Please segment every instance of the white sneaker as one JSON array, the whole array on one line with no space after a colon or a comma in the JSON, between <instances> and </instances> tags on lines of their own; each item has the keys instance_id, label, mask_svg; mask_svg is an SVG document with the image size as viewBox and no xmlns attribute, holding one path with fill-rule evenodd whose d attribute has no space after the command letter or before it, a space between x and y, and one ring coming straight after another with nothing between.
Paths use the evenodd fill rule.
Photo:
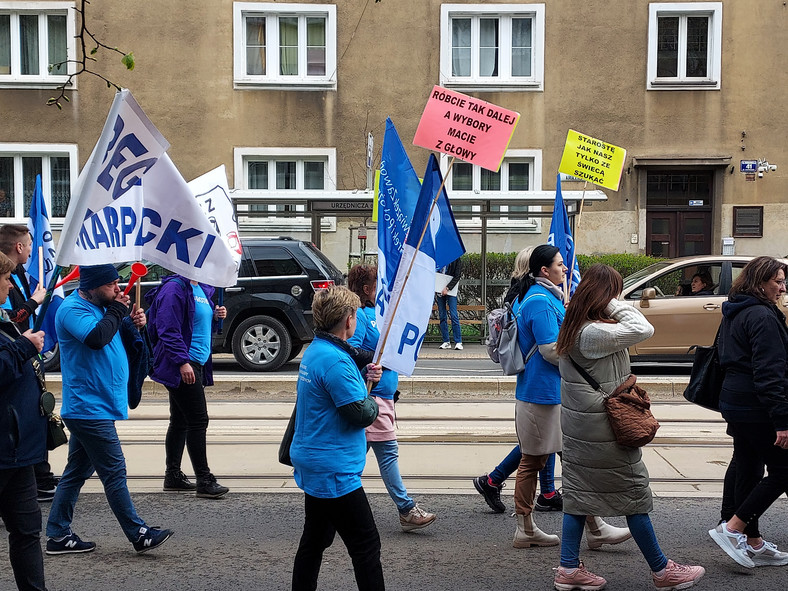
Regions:
<instances>
[{"instance_id":1,"label":"white sneaker","mask_svg":"<svg viewBox=\"0 0 788 591\"><path fill-rule=\"evenodd\" d=\"M439 349L450 349L451 347L450 342L443 342L439 347Z\"/></svg>"},{"instance_id":2,"label":"white sneaker","mask_svg":"<svg viewBox=\"0 0 788 591\"><path fill-rule=\"evenodd\" d=\"M455 345L455 350L463 350L463 345L461 342L457 342Z\"/></svg>"},{"instance_id":3,"label":"white sneaker","mask_svg":"<svg viewBox=\"0 0 788 591\"><path fill-rule=\"evenodd\" d=\"M725 520L715 528L708 531L709 534L725 553L743 567L752 568L756 565L747 553L747 536L742 533L728 531Z\"/></svg>"},{"instance_id":4,"label":"white sneaker","mask_svg":"<svg viewBox=\"0 0 788 591\"><path fill-rule=\"evenodd\" d=\"M782 566L788 564L788 553L778 551L776 545L770 542L764 540L762 547L756 550L748 544L747 547L747 553L756 566Z\"/></svg>"}]
</instances>

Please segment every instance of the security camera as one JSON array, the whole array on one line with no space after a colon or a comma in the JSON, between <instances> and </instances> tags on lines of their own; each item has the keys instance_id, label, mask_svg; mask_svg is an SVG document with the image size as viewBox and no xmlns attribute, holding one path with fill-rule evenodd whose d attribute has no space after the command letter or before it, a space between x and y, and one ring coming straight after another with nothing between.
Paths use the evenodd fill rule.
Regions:
<instances>
[{"instance_id":1,"label":"security camera","mask_svg":"<svg viewBox=\"0 0 788 591\"><path fill-rule=\"evenodd\" d=\"M763 176L762 173L767 171L767 167L763 165L759 165L757 170L759 174L759 176Z\"/></svg>"},{"instance_id":2,"label":"security camera","mask_svg":"<svg viewBox=\"0 0 788 591\"><path fill-rule=\"evenodd\" d=\"M759 179L760 178L763 178L764 174L762 171L759 171L757 175Z\"/></svg>"},{"instance_id":3,"label":"security camera","mask_svg":"<svg viewBox=\"0 0 788 591\"><path fill-rule=\"evenodd\" d=\"M777 165L769 165L769 170L773 172L777 170Z\"/></svg>"}]
</instances>

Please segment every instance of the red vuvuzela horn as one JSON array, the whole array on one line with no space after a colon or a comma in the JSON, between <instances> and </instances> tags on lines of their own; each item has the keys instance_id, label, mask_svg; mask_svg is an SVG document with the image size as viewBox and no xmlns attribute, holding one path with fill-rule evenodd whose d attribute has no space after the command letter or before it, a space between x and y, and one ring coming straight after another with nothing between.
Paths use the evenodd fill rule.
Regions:
<instances>
[{"instance_id":1,"label":"red vuvuzela horn","mask_svg":"<svg viewBox=\"0 0 788 591\"><path fill-rule=\"evenodd\" d=\"M128 295L137 280L146 275L148 271L147 267L143 263L139 262L134 262L131 267L132 274L130 278L129 282L124 291L124 295Z\"/></svg>"},{"instance_id":2,"label":"red vuvuzela horn","mask_svg":"<svg viewBox=\"0 0 788 591\"><path fill-rule=\"evenodd\" d=\"M69 273L55 285L54 289L58 289L57 288L72 280L78 279L80 274L79 271L79 267L77 266Z\"/></svg>"}]
</instances>

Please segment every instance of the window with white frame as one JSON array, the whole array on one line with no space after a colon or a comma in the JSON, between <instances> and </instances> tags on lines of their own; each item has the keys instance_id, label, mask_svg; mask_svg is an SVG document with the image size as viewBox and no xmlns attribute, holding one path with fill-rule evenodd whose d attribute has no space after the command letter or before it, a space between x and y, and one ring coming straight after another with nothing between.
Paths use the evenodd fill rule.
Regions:
<instances>
[{"instance_id":1,"label":"window with white frame","mask_svg":"<svg viewBox=\"0 0 788 591\"><path fill-rule=\"evenodd\" d=\"M235 148L235 183L237 189L244 189L259 195L262 203L272 196L286 197L288 193L311 191L335 190L335 168L336 164L335 149L293 148ZM304 205L290 204L278 204L269 199L269 203L248 206L250 211L259 212L269 212L273 217L278 212L294 212L305 211Z\"/></svg>"},{"instance_id":2,"label":"window with white frame","mask_svg":"<svg viewBox=\"0 0 788 591\"><path fill-rule=\"evenodd\" d=\"M0 87L44 87L62 84L73 67L67 60L74 60L76 53L75 43L74 2L65 2L0 1Z\"/></svg>"},{"instance_id":3,"label":"window with white frame","mask_svg":"<svg viewBox=\"0 0 788 591\"><path fill-rule=\"evenodd\" d=\"M716 90L720 88L722 42L722 2L689 2L685 3L649 3L648 74L647 87L651 90L698 89Z\"/></svg>"},{"instance_id":4,"label":"window with white frame","mask_svg":"<svg viewBox=\"0 0 788 591\"><path fill-rule=\"evenodd\" d=\"M242 2L235 2L233 6L234 16L234 80L236 87L258 86L268 88L310 90L336 89L336 6L332 4L305 4Z\"/></svg>"},{"instance_id":5,"label":"window with white frame","mask_svg":"<svg viewBox=\"0 0 788 591\"><path fill-rule=\"evenodd\" d=\"M441 8L441 39L440 80L442 85L457 89L543 90L545 15L544 4L443 4Z\"/></svg>"},{"instance_id":6,"label":"window with white frame","mask_svg":"<svg viewBox=\"0 0 788 591\"><path fill-rule=\"evenodd\" d=\"M30 144L0 144L0 218L6 221L15 220L19 221L28 218L37 175L41 175L43 196L51 219L65 217L70 199L72 186L77 176L77 149L76 145Z\"/></svg>"},{"instance_id":7,"label":"window with white frame","mask_svg":"<svg viewBox=\"0 0 788 591\"><path fill-rule=\"evenodd\" d=\"M506 154L499 170L495 172L466 162L456 161L449 172L446 182L450 198L454 196L461 197L465 196L496 200L504 200L516 193L521 197L524 192L541 190L542 150L509 149ZM541 226L538 219L521 217L508 219L507 215L511 212L529 212L529 205L492 205L492 210L500 213L501 217L496 220L491 218L487 225L492 228L505 224L510 228L522 231L540 231ZM472 212L480 211L479 205L464 205L460 199L452 203L452 209L456 211ZM458 220L458 225L465 226L478 224L478 219ZM446 171L448 159L444 154L441 159L442 167Z\"/></svg>"}]
</instances>

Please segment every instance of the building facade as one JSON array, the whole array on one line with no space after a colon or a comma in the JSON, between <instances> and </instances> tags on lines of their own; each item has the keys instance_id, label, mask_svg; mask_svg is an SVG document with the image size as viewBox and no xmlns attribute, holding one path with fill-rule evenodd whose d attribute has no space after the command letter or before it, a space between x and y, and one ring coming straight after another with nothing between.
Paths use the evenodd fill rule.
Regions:
<instances>
[{"instance_id":1,"label":"building facade","mask_svg":"<svg viewBox=\"0 0 788 591\"><path fill-rule=\"evenodd\" d=\"M241 210L241 234L310 236L310 220L297 211L300 206L280 202L289 195L363 190L367 184L367 137L374 135L373 166L378 164L386 117L392 118L417 171L425 167L429 153L411 143L430 90L436 83L519 112L521 117L498 174L457 161L447 181L449 195L513 200L487 223L487 251L510 251L546 241L549 219L506 215L528 207L528 196L555 190L555 177L569 128L628 150L619 191L587 187L597 198L586 203L574 230L579 252L639 252L662 256L721 252L723 238L733 237L737 254L788 254L788 162L785 157L784 90L788 81L788 8L782 1L654 2L636 0L512 2L413 0L338 0L334 2L257 2L161 0L157 2L122 3L94 0L87 8L87 27L104 43L135 53L136 70L126 71L118 55L99 50L94 69L131 92L171 145L169 153L187 181L224 163L230 187L252 202ZM45 104L75 64L48 66L81 56L75 34L80 28L79 0L0 0L0 223L25 220L35 175L41 173L55 228L62 221L78 173L99 138L114 93L103 80L85 73L76 78L61 111ZM368 244L374 244L374 227L365 212L356 217L322 218L321 247L341 268L350 253L361 248L355 228L369 226ZM479 250L481 225L471 206L456 202L468 217L459 222L467 248ZM568 181L562 188L578 196L584 184Z\"/></svg>"}]
</instances>

